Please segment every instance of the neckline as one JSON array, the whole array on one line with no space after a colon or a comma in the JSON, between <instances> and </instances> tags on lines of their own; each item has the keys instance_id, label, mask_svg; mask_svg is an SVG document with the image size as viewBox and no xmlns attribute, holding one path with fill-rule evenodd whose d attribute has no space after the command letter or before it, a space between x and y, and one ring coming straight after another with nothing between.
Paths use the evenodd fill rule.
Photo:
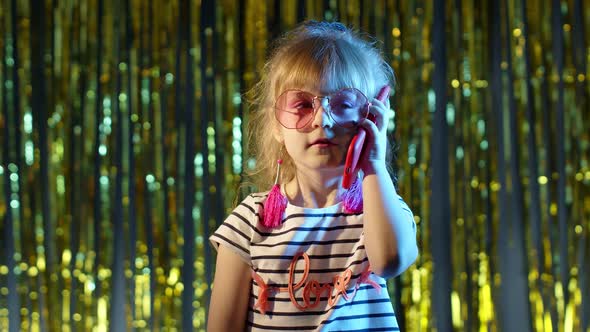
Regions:
<instances>
[{"instance_id":1,"label":"neckline","mask_svg":"<svg viewBox=\"0 0 590 332\"><path fill-rule=\"evenodd\" d=\"M342 211L343 202L341 201L335 203L335 204L328 206L315 208L296 205L291 203L287 195L286 196L284 185L280 186L281 193L287 200L287 209L294 211L298 211L310 213L334 213Z\"/></svg>"}]
</instances>

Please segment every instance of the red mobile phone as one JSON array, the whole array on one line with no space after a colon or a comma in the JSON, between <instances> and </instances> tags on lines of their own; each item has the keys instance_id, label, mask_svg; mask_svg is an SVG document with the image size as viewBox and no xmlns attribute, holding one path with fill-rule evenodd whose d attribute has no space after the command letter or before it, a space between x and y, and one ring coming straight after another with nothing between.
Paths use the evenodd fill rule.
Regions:
<instances>
[{"instance_id":1,"label":"red mobile phone","mask_svg":"<svg viewBox=\"0 0 590 332\"><path fill-rule=\"evenodd\" d=\"M357 166L359 158L362 153L366 136L366 132L363 128L359 128L358 132L353 138L349 146L345 162L344 169L343 179L342 184L343 188L348 189L356 177L358 172ZM377 99L381 101L385 101L389 94L390 88L389 86L385 86L378 92ZM374 122L374 117L370 113L368 119Z\"/></svg>"}]
</instances>

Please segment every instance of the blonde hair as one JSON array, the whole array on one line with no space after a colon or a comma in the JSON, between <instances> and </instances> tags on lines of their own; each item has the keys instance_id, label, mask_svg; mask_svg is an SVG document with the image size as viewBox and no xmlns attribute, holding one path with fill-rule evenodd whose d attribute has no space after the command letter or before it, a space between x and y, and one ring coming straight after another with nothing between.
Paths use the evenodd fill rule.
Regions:
<instances>
[{"instance_id":1,"label":"blonde hair","mask_svg":"<svg viewBox=\"0 0 590 332\"><path fill-rule=\"evenodd\" d=\"M279 183L286 183L295 177L295 165L273 134L273 126L278 125L274 113L275 99L285 90L291 88L301 88L319 85L324 91L334 91L346 87L355 87L372 99L383 85L395 85L393 70L382 57L380 51L375 47L376 42L339 23L308 21L295 28L276 41L272 52L261 73L261 79L247 95L255 111L249 121L249 140L250 150L256 159L256 167L247 174L258 190L262 191L270 188L274 182L276 174L277 159L283 159Z\"/></svg>"}]
</instances>

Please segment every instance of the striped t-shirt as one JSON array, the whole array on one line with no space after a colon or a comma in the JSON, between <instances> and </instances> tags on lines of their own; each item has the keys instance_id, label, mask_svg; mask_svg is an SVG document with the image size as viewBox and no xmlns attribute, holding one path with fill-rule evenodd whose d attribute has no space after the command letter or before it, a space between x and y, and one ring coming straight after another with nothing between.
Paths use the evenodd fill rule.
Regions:
<instances>
[{"instance_id":1,"label":"striped t-shirt","mask_svg":"<svg viewBox=\"0 0 590 332\"><path fill-rule=\"evenodd\" d=\"M304 208L288 204L280 228L268 229L259 221L267 194L252 194L242 201L210 238L216 249L219 244L224 245L239 255L253 269L246 328L252 331L282 330L335 331L399 331L398 325L384 279L370 272L369 262L365 249L362 214L344 213L342 202L330 207L316 209ZM401 204L408 212L408 222L414 223L412 213L400 197Z\"/></svg>"}]
</instances>

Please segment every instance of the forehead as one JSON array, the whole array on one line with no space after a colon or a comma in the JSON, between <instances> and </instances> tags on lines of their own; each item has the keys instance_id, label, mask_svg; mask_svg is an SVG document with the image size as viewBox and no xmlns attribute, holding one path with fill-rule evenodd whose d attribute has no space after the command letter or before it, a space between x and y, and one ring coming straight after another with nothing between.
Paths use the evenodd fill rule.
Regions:
<instances>
[{"instance_id":1,"label":"forehead","mask_svg":"<svg viewBox=\"0 0 590 332\"><path fill-rule=\"evenodd\" d=\"M311 93L318 96L331 94L345 88L356 88L360 90L363 89L357 83L350 79L351 74L347 75L326 75L326 73L303 75L284 80L277 91L279 94L287 90L300 90Z\"/></svg>"},{"instance_id":2,"label":"forehead","mask_svg":"<svg viewBox=\"0 0 590 332\"><path fill-rule=\"evenodd\" d=\"M307 85L299 87L292 87L288 89L299 90L315 96L324 96L332 94L340 90L341 89L330 89L320 86L316 86L309 84L311 85Z\"/></svg>"},{"instance_id":3,"label":"forehead","mask_svg":"<svg viewBox=\"0 0 590 332\"><path fill-rule=\"evenodd\" d=\"M354 96L357 96L359 92L364 95L360 90L353 88L344 88L333 90L319 90L313 87L302 87L300 88L292 88L284 90L281 95L282 97L295 98L295 99L302 98L306 99L311 98L321 98L330 97L330 98L338 96L350 98Z\"/></svg>"}]
</instances>

